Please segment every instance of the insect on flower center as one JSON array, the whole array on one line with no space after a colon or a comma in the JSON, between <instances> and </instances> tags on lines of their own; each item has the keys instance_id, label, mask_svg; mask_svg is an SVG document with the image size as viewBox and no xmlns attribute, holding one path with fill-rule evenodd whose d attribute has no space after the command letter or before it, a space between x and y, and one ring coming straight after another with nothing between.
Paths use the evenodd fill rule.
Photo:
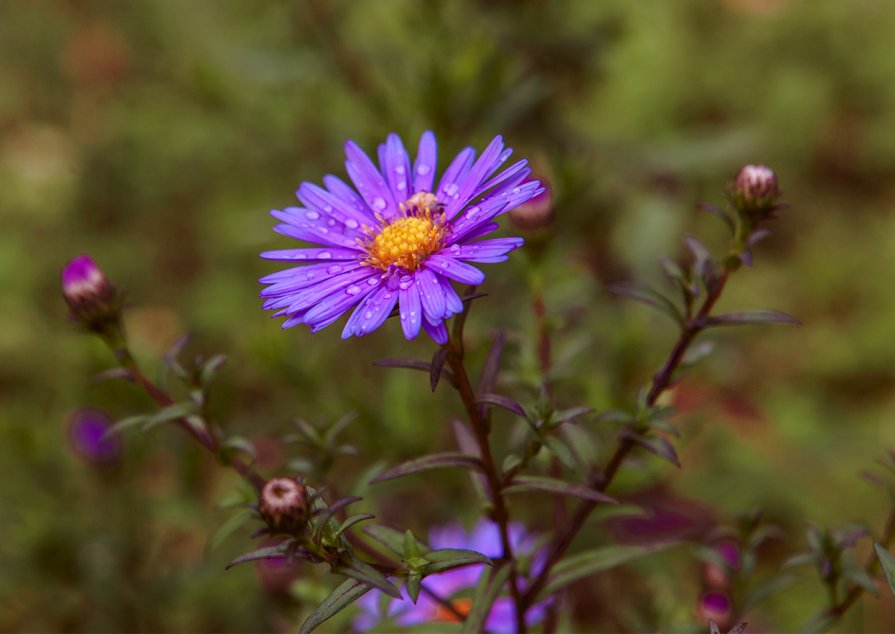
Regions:
<instances>
[{"instance_id":1,"label":"insect on flower center","mask_svg":"<svg viewBox=\"0 0 895 634\"><path fill-rule=\"evenodd\" d=\"M420 268L428 256L441 249L444 231L442 213L436 197L429 192L421 192L416 194L400 206L404 215L387 224L363 244L369 253L365 264L386 270L391 266L397 266L411 272Z\"/></svg>"}]
</instances>

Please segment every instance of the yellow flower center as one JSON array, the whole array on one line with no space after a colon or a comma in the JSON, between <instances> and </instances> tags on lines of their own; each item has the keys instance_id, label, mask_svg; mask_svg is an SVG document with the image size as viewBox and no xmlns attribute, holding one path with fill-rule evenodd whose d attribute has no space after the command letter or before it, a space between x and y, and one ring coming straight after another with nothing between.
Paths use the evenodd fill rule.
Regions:
<instances>
[{"instance_id":1,"label":"yellow flower center","mask_svg":"<svg viewBox=\"0 0 895 634\"><path fill-rule=\"evenodd\" d=\"M435 197L427 193L415 195L401 206L406 215L395 220L384 226L371 240L363 243L369 254L364 264L385 270L394 265L411 272L420 268L428 256L442 248L443 224Z\"/></svg>"}]
</instances>

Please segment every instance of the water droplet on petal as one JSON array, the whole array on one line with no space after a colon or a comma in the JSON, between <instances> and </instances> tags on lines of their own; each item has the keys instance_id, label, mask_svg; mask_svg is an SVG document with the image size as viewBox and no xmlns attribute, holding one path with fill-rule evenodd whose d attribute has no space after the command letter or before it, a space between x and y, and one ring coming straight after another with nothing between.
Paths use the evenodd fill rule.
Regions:
<instances>
[{"instance_id":1,"label":"water droplet on petal","mask_svg":"<svg viewBox=\"0 0 895 634\"><path fill-rule=\"evenodd\" d=\"M373 286L377 285L379 283L379 279L374 277L372 277L367 280L368 285Z\"/></svg>"},{"instance_id":2,"label":"water droplet on petal","mask_svg":"<svg viewBox=\"0 0 895 634\"><path fill-rule=\"evenodd\" d=\"M460 251L460 245L455 243L450 248L450 250L454 253L459 253Z\"/></svg>"},{"instance_id":3,"label":"water droplet on petal","mask_svg":"<svg viewBox=\"0 0 895 634\"><path fill-rule=\"evenodd\" d=\"M479 206L474 206L472 207L471 207L467 210L466 215L468 218L472 218L478 214L481 210Z\"/></svg>"},{"instance_id":4,"label":"water droplet on petal","mask_svg":"<svg viewBox=\"0 0 895 634\"><path fill-rule=\"evenodd\" d=\"M352 284L347 287L345 292L349 295L353 296L359 294L361 291L360 287L357 286Z\"/></svg>"},{"instance_id":5,"label":"water droplet on petal","mask_svg":"<svg viewBox=\"0 0 895 634\"><path fill-rule=\"evenodd\" d=\"M402 175L406 172L404 166L400 165L395 167L395 171L397 174Z\"/></svg>"},{"instance_id":6,"label":"water droplet on petal","mask_svg":"<svg viewBox=\"0 0 895 634\"><path fill-rule=\"evenodd\" d=\"M449 261L443 261L441 267L442 265L442 268L446 269L450 268L451 264Z\"/></svg>"},{"instance_id":7,"label":"water droplet on petal","mask_svg":"<svg viewBox=\"0 0 895 634\"><path fill-rule=\"evenodd\" d=\"M334 265L332 266L327 268L327 273L331 275L334 275L342 271L342 266L338 265Z\"/></svg>"},{"instance_id":8,"label":"water droplet on petal","mask_svg":"<svg viewBox=\"0 0 895 634\"><path fill-rule=\"evenodd\" d=\"M367 310L364 315L364 318L369 320L370 319L373 317L373 313L371 310Z\"/></svg>"},{"instance_id":9,"label":"water droplet on petal","mask_svg":"<svg viewBox=\"0 0 895 634\"><path fill-rule=\"evenodd\" d=\"M382 211L387 205L385 199L381 197L375 197L372 204L375 210Z\"/></svg>"},{"instance_id":10,"label":"water droplet on petal","mask_svg":"<svg viewBox=\"0 0 895 634\"><path fill-rule=\"evenodd\" d=\"M406 184L403 180L398 182L396 186L399 191L402 191L406 189Z\"/></svg>"},{"instance_id":11,"label":"water droplet on petal","mask_svg":"<svg viewBox=\"0 0 895 634\"><path fill-rule=\"evenodd\" d=\"M399 282L399 288L402 290L406 290L412 286L414 279L412 276L402 276Z\"/></svg>"},{"instance_id":12,"label":"water droplet on petal","mask_svg":"<svg viewBox=\"0 0 895 634\"><path fill-rule=\"evenodd\" d=\"M309 280L314 279L315 275L316 274L312 272L308 272L306 278L307 279Z\"/></svg>"},{"instance_id":13,"label":"water droplet on petal","mask_svg":"<svg viewBox=\"0 0 895 634\"><path fill-rule=\"evenodd\" d=\"M352 229L356 229L358 226L358 222L353 219L346 219L345 224L348 228Z\"/></svg>"},{"instance_id":14,"label":"water droplet on petal","mask_svg":"<svg viewBox=\"0 0 895 634\"><path fill-rule=\"evenodd\" d=\"M429 173L431 169L429 165L425 164L421 164L419 165L418 165L416 170L418 175L425 175Z\"/></svg>"},{"instance_id":15,"label":"water droplet on petal","mask_svg":"<svg viewBox=\"0 0 895 634\"><path fill-rule=\"evenodd\" d=\"M322 251L317 255L318 259L330 259L332 258L332 254L330 252L326 251Z\"/></svg>"},{"instance_id":16,"label":"water droplet on petal","mask_svg":"<svg viewBox=\"0 0 895 634\"><path fill-rule=\"evenodd\" d=\"M306 213L306 217L310 220L315 220L319 218L320 216L318 212L311 210Z\"/></svg>"},{"instance_id":17,"label":"water droplet on petal","mask_svg":"<svg viewBox=\"0 0 895 634\"><path fill-rule=\"evenodd\" d=\"M449 196L455 197L459 190L459 186L455 183L450 183L445 186L445 193Z\"/></svg>"},{"instance_id":18,"label":"water droplet on petal","mask_svg":"<svg viewBox=\"0 0 895 634\"><path fill-rule=\"evenodd\" d=\"M333 207L330 205L325 205L324 207L324 211L328 213L332 212L333 211Z\"/></svg>"}]
</instances>

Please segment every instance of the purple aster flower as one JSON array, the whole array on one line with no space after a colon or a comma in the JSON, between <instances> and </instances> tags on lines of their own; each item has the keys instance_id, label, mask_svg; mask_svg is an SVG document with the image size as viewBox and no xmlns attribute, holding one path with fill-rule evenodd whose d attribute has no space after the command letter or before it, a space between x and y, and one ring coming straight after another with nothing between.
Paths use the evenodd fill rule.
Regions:
<instances>
[{"instance_id":1,"label":"purple aster flower","mask_svg":"<svg viewBox=\"0 0 895 634\"><path fill-rule=\"evenodd\" d=\"M473 148L465 148L449 165L436 186L436 141L433 133L425 131L420 140L417 155L413 164L399 136L391 133L378 150L378 168L354 142L346 142L346 170L357 191L332 174L323 178L324 188L303 182L296 193L303 206L271 211L272 215L283 223L274 228L284 235L320 246L264 252L262 258L303 264L262 278L264 308L276 311L274 316L285 316L284 328L307 323L313 333L329 325L353 309L341 336L364 335L380 327L397 305L405 338L414 339L423 328L439 345L449 340L444 320L464 309L451 281L474 285L482 283L486 276L470 263L491 263L505 260L509 252L523 244L522 238L480 239L499 228L494 218L522 204L542 191L538 181L524 182L530 171L524 159L497 173L511 153L498 135L477 159Z\"/></svg>"},{"instance_id":2,"label":"purple aster flower","mask_svg":"<svg viewBox=\"0 0 895 634\"><path fill-rule=\"evenodd\" d=\"M456 616L428 594L421 592L415 605L410 601L406 588L402 588L403 599L389 599L377 591L370 591L357 602L363 612L354 620L354 627L361 632L375 627L382 616L386 615L400 626L409 626L423 623L457 621ZM499 558L503 552L498 529L493 522L481 520L470 533L456 523L432 529L429 534L429 544L433 549L462 548L477 551L491 558ZM457 594L474 588L483 572L483 567L477 564L426 577L422 585L443 599L453 599L454 606L461 612L468 612L472 607L469 598L455 598ZM489 632L502 633L515 632L515 610L512 599L507 596L500 596L493 605L484 626ZM525 530L521 524L511 523L509 527L510 540L516 553L525 556L535 555L533 568L537 569L543 562L542 553L534 554L535 540ZM544 618L545 604L536 604L527 611L527 621L534 624Z\"/></svg>"},{"instance_id":3,"label":"purple aster flower","mask_svg":"<svg viewBox=\"0 0 895 634\"><path fill-rule=\"evenodd\" d=\"M76 411L69 417L68 426L68 436L73 451L80 457L90 463L99 465L114 463L119 459L122 451L121 438L117 435L106 436L107 432L113 427L113 422L105 412L97 409L84 408Z\"/></svg>"}]
</instances>

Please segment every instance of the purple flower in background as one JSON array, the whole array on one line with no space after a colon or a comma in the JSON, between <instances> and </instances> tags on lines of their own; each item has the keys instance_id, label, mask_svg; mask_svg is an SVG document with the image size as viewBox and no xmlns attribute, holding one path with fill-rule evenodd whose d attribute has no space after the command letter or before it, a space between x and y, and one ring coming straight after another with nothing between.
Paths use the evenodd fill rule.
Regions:
<instances>
[{"instance_id":1,"label":"purple flower in background","mask_svg":"<svg viewBox=\"0 0 895 634\"><path fill-rule=\"evenodd\" d=\"M542 191L537 181L524 182L530 171L524 159L496 174L511 153L498 135L477 159L473 148L465 148L449 165L436 186L436 141L433 133L425 131L420 140L417 155L413 164L399 136L391 133L378 150L378 168L354 142L346 143L346 170L357 191L333 175L323 177L324 188L303 182L296 193L303 206L271 211L281 223L274 228L281 234L321 246L264 252L262 258L303 264L262 278L264 308L277 311L274 316L285 316L284 328L306 323L315 333L353 309L341 337L361 336L379 328L397 304L405 338L414 339L422 327L439 345L447 342L448 336L444 321L464 308L451 282L478 285L486 278L481 271L466 262L489 263L504 261L508 253L523 243L521 238L480 239L499 228L494 218L522 204Z\"/></svg>"},{"instance_id":2,"label":"purple flower in background","mask_svg":"<svg viewBox=\"0 0 895 634\"><path fill-rule=\"evenodd\" d=\"M109 464L118 460L122 451L121 438L117 435L104 436L113 425L112 420L101 410L89 408L84 408L76 411L70 416L68 423L68 436L72 449L80 457L91 464Z\"/></svg>"},{"instance_id":3,"label":"purple flower in background","mask_svg":"<svg viewBox=\"0 0 895 634\"><path fill-rule=\"evenodd\" d=\"M456 616L425 592L421 592L415 605L409 599L406 588L402 588L403 600L389 599L384 610L380 609L382 597L380 591L370 591L357 602L363 612L354 620L354 628L363 631L374 628L384 613L399 626L409 626L422 623L441 622L456 622ZM429 544L432 549L461 548L477 551L491 558L499 558L502 553L499 531L493 522L481 520L470 533L457 523L429 530ZM469 591L474 588L483 572L482 565L465 567L426 577L421 584L443 599L449 599L463 591ZM494 602L485 624L487 631L497 633L510 633L515 631L515 610L512 598L502 595ZM521 524L511 523L509 527L510 540L516 553L525 556L534 556L532 568L536 570L543 564L543 557L533 552L535 547L535 540L527 534ZM528 609L527 618L529 623L536 623L544 617L545 604L537 604ZM452 601L458 610L465 613L472 607L469 598L460 598Z\"/></svg>"}]
</instances>

